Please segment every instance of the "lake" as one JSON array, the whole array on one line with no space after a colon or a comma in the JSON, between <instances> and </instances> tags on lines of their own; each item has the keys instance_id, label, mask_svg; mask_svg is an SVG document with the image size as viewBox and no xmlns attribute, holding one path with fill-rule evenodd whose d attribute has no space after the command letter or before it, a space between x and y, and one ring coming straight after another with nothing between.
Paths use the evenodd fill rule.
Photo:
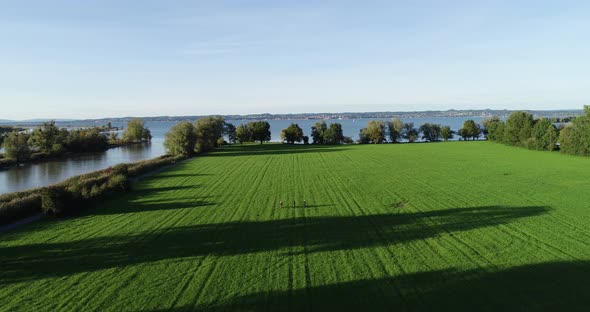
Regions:
<instances>
[{"instance_id":1,"label":"lake","mask_svg":"<svg viewBox=\"0 0 590 312\"><path fill-rule=\"evenodd\" d=\"M75 175L106 168L117 164L148 159L163 155L165 151L163 144L165 135L176 122L146 122L146 126L151 130L153 137L152 142L148 144L126 146L110 149L104 152L80 155L36 164L31 164L0 170L0 194L14 192L44 186L61 181ZM466 119L472 119L479 123L484 118L478 117L433 117L431 118L407 118L402 121L411 122L417 127L426 122L450 126L452 130L458 130ZM272 141L279 142L281 129L285 128L291 123L297 123L304 131L304 135L310 135L311 127L319 120L270 120ZM370 119L347 119L343 120L326 120L326 123L337 122L342 124L344 135L357 139L360 129L366 126ZM58 123L58 126L71 128L96 125L91 123L73 123ZM235 125L248 122L244 120L227 120ZM124 126L127 124L114 122L113 126Z\"/></svg>"}]
</instances>

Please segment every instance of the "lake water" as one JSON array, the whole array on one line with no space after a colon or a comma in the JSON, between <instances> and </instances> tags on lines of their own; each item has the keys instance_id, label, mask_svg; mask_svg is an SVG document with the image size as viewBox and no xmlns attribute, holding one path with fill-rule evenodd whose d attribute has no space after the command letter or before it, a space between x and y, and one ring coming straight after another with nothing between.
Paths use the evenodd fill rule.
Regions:
<instances>
[{"instance_id":1,"label":"lake water","mask_svg":"<svg viewBox=\"0 0 590 312\"><path fill-rule=\"evenodd\" d=\"M146 126L151 130L153 137L152 142L148 144L126 146L110 149L104 152L73 156L68 158L35 164L31 164L0 170L0 194L24 190L44 186L61 181L75 175L106 168L120 163L137 161L156 157L165 154L163 143L165 135L176 122L147 122ZM466 119L472 119L479 123L484 118L478 117L440 117L438 118L407 118L402 121L411 122L417 127L426 122L450 126L452 130L458 130ZM272 141L280 142L280 131L285 128L291 123L296 123L304 130L304 134L310 136L311 127L319 120L270 120ZM344 120L326 120L326 123L337 122L342 124L344 135L357 139L360 129L366 126L370 119L348 119ZM68 123L57 123L61 127L72 127L91 126L94 124ZM235 125L248 122L243 120L228 120ZM122 123L113 123L113 126L126 126Z\"/></svg>"}]
</instances>

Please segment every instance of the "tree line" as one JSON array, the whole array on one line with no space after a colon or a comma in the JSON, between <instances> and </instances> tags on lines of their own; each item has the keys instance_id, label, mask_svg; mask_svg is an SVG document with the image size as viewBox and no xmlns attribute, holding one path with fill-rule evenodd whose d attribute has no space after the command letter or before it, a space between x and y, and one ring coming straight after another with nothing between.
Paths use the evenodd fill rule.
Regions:
<instances>
[{"instance_id":1,"label":"tree line","mask_svg":"<svg viewBox=\"0 0 590 312\"><path fill-rule=\"evenodd\" d=\"M178 123L172 127L165 137L164 146L170 155L186 157L206 152L210 150L226 143L224 136L228 137L228 143L260 142L260 144L271 140L270 125L267 121L256 121L243 124L236 127L232 124L225 121L221 116L200 118L195 122L183 121Z\"/></svg>"},{"instance_id":2,"label":"tree line","mask_svg":"<svg viewBox=\"0 0 590 312\"><path fill-rule=\"evenodd\" d=\"M483 124L489 140L498 142L510 145L523 147L531 149L552 151L558 149L563 153L584 156L590 156L590 106L584 106L584 115L569 119L571 123L557 127L552 120L545 118L539 118L535 119L530 113L524 112L512 112L505 122L500 120L497 116L484 120Z\"/></svg>"},{"instance_id":3,"label":"tree line","mask_svg":"<svg viewBox=\"0 0 590 312\"><path fill-rule=\"evenodd\" d=\"M129 122L125 131L121 139L118 138L116 133L112 133L108 136L98 128L80 129L75 129L69 130L65 128L59 128L54 121L46 122L31 132L22 131L22 129L14 130L4 135L2 145L5 151L5 155L9 160L18 164L33 159L40 159L59 156L69 153L78 153L104 151L110 146L115 145L150 141L152 137L150 131L140 119L134 119Z\"/></svg>"}]
</instances>

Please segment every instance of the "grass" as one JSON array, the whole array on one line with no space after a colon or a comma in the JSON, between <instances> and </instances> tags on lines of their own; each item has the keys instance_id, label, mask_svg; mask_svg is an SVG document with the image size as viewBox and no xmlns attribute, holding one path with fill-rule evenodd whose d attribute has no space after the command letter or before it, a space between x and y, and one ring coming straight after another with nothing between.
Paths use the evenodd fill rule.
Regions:
<instances>
[{"instance_id":1,"label":"grass","mask_svg":"<svg viewBox=\"0 0 590 312\"><path fill-rule=\"evenodd\" d=\"M487 142L455 142L451 143L322 147L310 146L255 145L231 147L182 164L137 183L134 191L75 218L37 222L0 235L0 310L45 311L93 310L106 311L258 310L470 310L586 310L590 303L590 191L590 159L509 147ZM278 208L281 200L285 201L285 208ZM294 198L298 207L289 207Z\"/></svg>"}]
</instances>

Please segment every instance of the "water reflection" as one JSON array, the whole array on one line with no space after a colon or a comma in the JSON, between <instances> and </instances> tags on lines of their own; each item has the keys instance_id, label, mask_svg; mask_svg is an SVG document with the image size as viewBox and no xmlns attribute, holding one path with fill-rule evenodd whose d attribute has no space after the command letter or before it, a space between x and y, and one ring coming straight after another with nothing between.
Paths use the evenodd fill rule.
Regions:
<instances>
[{"instance_id":1,"label":"water reflection","mask_svg":"<svg viewBox=\"0 0 590 312\"><path fill-rule=\"evenodd\" d=\"M6 193L39 187L55 183L73 176L115 165L119 163L137 161L156 157L164 154L163 139L157 138L151 143L126 146L110 149L104 152L72 156L66 159L53 160L46 162L34 164L28 164L0 171L0 193Z\"/></svg>"}]
</instances>

